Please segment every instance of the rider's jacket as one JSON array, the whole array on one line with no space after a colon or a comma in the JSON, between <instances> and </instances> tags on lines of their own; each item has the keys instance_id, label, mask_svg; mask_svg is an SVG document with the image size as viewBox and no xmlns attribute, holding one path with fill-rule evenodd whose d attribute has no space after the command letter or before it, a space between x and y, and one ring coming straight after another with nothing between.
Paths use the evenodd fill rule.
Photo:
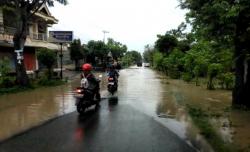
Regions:
<instances>
[{"instance_id":1,"label":"rider's jacket","mask_svg":"<svg viewBox=\"0 0 250 152\"><path fill-rule=\"evenodd\" d=\"M81 87L82 87L86 89L94 92L98 90L99 88L99 80L95 78L95 76L91 73L90 73L86 76L85 77L83 73L82 76L81 83Z\"/></svg>"}]
</instances>

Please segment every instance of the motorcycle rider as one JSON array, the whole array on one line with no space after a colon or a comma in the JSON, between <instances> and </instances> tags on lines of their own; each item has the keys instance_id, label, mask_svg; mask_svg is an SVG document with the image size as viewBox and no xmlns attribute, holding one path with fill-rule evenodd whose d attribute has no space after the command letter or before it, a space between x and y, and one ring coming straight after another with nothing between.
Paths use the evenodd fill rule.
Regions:
<instances>
[{"instance_id":1,"label":"motorcycle rider","mask_svg":"<svg viewBox=\"0 0 250 152\"><path fill-rule=\"evenodd\" d=\"M115 68L115 66L114 65L110 65L109 67L107 76L109 77L113 77L115 80L115 82L118 86L118 80L119 74Z\"/></svg>"},{"instance_id":2,"label":"motorcycle rider","mask_svg":"<svg viewBox=\"0 0 250 152\"><path fill-rule=\"evenodd\" d=\"M88 91L91 95L92 100L93 99L96 98L96 100L100 101L100 95L99 90L100 92L100 88L99 84L100 80L96 79L94 75L91 71L92 71L92 65L87 63L83 64L82 67L83 73L81 75L81 87L82 87Z\"/></svg>"}]
</instances>

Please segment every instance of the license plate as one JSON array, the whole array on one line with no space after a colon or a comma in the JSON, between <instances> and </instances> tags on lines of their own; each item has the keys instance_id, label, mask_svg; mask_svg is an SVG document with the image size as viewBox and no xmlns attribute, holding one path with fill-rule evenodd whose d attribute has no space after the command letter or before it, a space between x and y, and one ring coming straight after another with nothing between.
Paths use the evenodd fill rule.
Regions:
<instances>
[{"instance_id":1,"label":"license plate","mask_svg":"<svg viewBox=\"0 0 250 152\"><path fill-rule=\"evenodd\" d=\"M78 98L82 98L83 96L83 94L75 94L75 97Z\"/></svg>"},{"instance_id":2,"label":"license plate","mask_svg":"<svg viewBox=\"0 0 250 152\"><path fill-rule=\"evenodd\" d=\"M114 85L114 82L110 82L107 84L111 85Z\"/></svg>"}]
</instances>

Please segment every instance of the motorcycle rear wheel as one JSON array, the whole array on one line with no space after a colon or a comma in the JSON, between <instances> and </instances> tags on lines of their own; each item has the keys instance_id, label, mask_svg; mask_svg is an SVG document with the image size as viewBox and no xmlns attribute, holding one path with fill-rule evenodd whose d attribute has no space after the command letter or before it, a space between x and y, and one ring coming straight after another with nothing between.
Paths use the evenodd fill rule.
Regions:
<instances>
[{"instance_id":1,"label":"motorcycle rear wheel","mask_svg":"<svg viewBox=\"0 0 250 152\"><path fill-rule=\"evenodd\" d=\"M80 114L84 114L86 109L86 107L79 104L78 106L77 104L77 112Z\"/></svg>"}]
</instances>

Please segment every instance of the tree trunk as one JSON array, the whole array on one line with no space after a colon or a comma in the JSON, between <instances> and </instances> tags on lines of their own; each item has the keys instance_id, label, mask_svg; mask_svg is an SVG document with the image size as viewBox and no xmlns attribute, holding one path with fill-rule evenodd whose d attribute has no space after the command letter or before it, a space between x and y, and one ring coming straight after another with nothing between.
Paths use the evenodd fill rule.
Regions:
<instances>
[{"instance_id":1,"label":"tree trunk","mask_svg":"<svg viewBox=\"0 0 250 152\"><path fill-rule=\"evenodd\" d=\"M79 69L79 62L78 61L80 60L75 60L75 71L78 71Z\"/></svg>"},{"instance_id":2,"label":"tree trunk","mask_svg":"<svg viewBox=\"0 0 250 152\"><path fill-rule=\"evenodd\" d=\"M208 91L209 90L213 90L214 89L213 78L212 76L209 76L207 86Z\"/></svg>"},{"instance_id":3,"label":"tree trunk","mask_svg":"<svg viewBox=\"0 0 250 152\"><path fill-rule=\"evenodd\" d=\"M13 38L14 46L14 50L22 50L24 49L24 45L26 40L27 30L27 16L23 17L23 13L25 15L23 11L18 11L15 13L19 16L16 22L16 31ZM28 86L29 84L29 79L27 75L24 63L23 54L23 52L20 52L19 56L18 53L14 53L15 55L16 74L16 81L19 85L24 86ZM17 59L18 55L19 57L21 56L22 58L18 60Z\"/></svg>"},{"instance_id":4,"label":"tree trunk","mask_svg":"<svg viewBox=\"0 0 250 152\"><path fill-rule=\"evenodd\" d=\"M234 54L235 64L235 86L233 92L233 105L236 106L245 106L249 108L250 108L250 62L248 58L249 54L249 50L250 46L249 46L248 27L249 17L244 16L245 12L241 12L237 21L236 25L235 46Z\"/></svg>"}]
</instances>

